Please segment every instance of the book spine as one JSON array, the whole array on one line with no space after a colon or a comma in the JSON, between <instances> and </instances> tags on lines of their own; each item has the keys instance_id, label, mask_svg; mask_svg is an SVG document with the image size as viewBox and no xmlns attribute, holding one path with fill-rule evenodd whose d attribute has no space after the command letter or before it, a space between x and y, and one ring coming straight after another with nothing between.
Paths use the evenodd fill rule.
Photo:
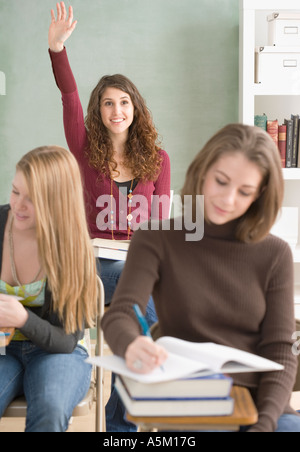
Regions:
<instances>
[{"instance_id":1,"label":"book spine","mask_svg":"<svg viewBox=\"0 0 300 452\"><path fill-rule=\"evenodd\" d=\"M292 147L292 168L296 168L297 167L298 153L298 143L299 123L299 115L291 115L291 119L293 123L293 128Z\"/></svg>"},{"instance_id":2,"label":"book spine","mask_svg":"<svg viewBox=\"0 0 300 452\"><path fill-rule=\"evenodd\" d=\"M263 115L255 115L254 121L254 125L261 128L266 131L267 131L267 117L264 113Z\"/></svg>"},{"instance_id":3,"label":"book spine","mask_svg":"<svg viewBox=\"0 0 300 452\"><path fill-rule=\"evenodd\" d=\"M278 120L268 120L267 123L267 131L270 135L277 147L278 147L278 129L279 125L278 124Z\"/></svg>"},{"instance_id":4,"label":"book spine","mask_svg":"<svg viewBox=\"0 0 300 452\"><path fill-rule=\"evenodd\" d=\"M287 138L286 153L286 168L291 168L292 166L292 151L293 131L293 121L291 120L287 120L287 119L283 122L286 124L287 128L287 135L286 140Z\"/></svg>"},{"instance_id":5,"label":"book spine","mask_svg":"<svg viewBox=\"0 0 300 452\"><path fill-rule=\"evenodd\" d=\"M280 153L282 165L282 169L286 167L286 144L287 130L287 126L283 124L279 126L278 137L278 145Z\"/></svg>"}]
</instances>

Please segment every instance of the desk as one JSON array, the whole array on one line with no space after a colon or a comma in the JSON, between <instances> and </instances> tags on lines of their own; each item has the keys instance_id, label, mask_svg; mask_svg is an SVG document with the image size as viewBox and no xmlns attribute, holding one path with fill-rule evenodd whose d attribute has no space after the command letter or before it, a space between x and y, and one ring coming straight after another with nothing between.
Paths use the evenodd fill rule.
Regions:
<instances>
[{"instance_id":1,"label":"desk","mask_svg":"<svg viewBox=\"0 0 300 452\"><path fill-rule=\"evenodd\" d=\"M14 335L15 331L15 329L13 328L0 328L0 332L6 333L10 333L10 336L0 336L0 347L4 347L8 346L12 339Z\"/></svg>"},{"instance_id":2,"label":"desk","mask_svg":"<svg viewBox=\"0 0 300 452\"><path fill-rule=\"evenodd\" d=\"M235 401L233 414L229 416L203 417L138 417L127 414L127 419L140 427L140 432L150 432L155 429L160 430L164 430L185 431L192 430L196 431L201 430L211 430L234 431L238 431L241 426L254 425L258 419L258 413L248 389L237 386L232 387L231 396Z\"/></svg>"}]
</instances>

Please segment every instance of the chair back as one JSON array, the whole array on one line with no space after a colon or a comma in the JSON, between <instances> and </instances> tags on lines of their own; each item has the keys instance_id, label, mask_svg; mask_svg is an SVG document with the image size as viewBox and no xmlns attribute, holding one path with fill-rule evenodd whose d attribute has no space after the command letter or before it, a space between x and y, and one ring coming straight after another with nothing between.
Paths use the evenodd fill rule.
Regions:
<instances>
[{"instance_id":1,"label":"chair back","mask_svg":"<svg viewBox=\"0 0 300 452\"><path fill-rule=\"evenodd\" d=\"M296 377L295 385L294 386L293 391L300 391L300 352L299 350L298 361L298 369ZM296 320L296 331L300 331L300 320Z\"/></svg>"}]
</instances>

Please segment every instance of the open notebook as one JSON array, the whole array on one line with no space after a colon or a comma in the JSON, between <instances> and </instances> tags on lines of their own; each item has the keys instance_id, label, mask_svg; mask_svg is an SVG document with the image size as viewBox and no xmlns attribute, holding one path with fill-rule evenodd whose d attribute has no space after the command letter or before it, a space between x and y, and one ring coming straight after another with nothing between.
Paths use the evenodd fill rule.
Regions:
<instances>
[{"instance_id":1,"label":"open notebook","mask_svg":"<svg viewBox=\"0 0 300 452\"><path fill-rule=\"evenodd\" d=\"M208 375L218 373L234 373L255 372L278 371L283 370L283 366L267 359L233 348L212 343L195 343L171 337L162 337L155 342L164 347L168 352L168 357L162 367L155 369L152 373L146 374L138 374L129 370L127 367L124 359L114 355L101 357L89 358L88 362L97 366L105 368L117 374L123 375L144 383L152 383L173 380L195 374L200 375Z\"/></svg>"}]
</instances>

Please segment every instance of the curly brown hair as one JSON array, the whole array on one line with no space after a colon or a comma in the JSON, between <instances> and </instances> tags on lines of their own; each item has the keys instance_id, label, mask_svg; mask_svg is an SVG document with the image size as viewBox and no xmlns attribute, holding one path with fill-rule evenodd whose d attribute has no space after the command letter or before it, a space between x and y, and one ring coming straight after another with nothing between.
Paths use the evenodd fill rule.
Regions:
<instances>
[{"instance_id":1,"label":"curly brown hair","mask_svg":"<svg viewBox=\"0 0 300 452\"><path fill-rule=\"evenodd\" d=\"M130 169L135 179L146 181L152 181L156 179L160 170L162 159L159 152L158 134L153 123L151 114L144 100L135 86L128 78L119 74L102 77L92 92L89 101L85 123L87 131L89 143L88 159L90 166L96 169L101 173L106 175L110 175L109 163L111 164L112 170L116 170L117 164L113 157L113 146L107 130L102 121L100 110L100 102L103 94L107 87L111 87L119 89L129 95L134 107L134 119L129 129L128 138L125 147L124 165Z\"/></svg>"}]
</instances>

